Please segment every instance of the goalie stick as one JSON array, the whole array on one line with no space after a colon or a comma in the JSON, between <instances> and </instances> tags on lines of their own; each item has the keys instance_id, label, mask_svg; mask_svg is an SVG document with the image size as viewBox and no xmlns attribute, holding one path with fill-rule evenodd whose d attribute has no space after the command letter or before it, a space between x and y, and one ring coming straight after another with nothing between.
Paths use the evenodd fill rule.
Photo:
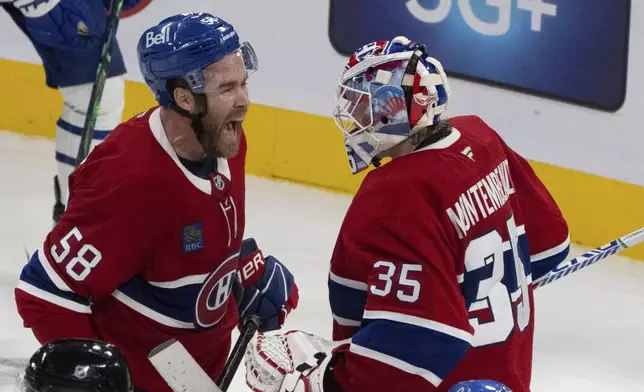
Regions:
<instances>
[{"instance_id":1,"label":"goalie stick","mask_svg":"<svg viewBox=\"0 0 644 392\"><path fill-rule=\"evenodd\" d=\"M88 155L95 128L97 118L100 108L100 104L107 75L107 69L111 59L111 49L120 19L120 15L124 0L112 0L111 13L107 21L106 32L106 36L101 51L101 56L97 67L96 76L93 85L82 134L78 151L75 162L75 166L78 166L85 158ZM53 210L53 219L56 224L65 209L65 205L62 203L59 178L55 175L54 180L55 203Z\"/></svg>"},{"instance_id":2,"label":"goalie stick","mask_svg":"<svg viewBox=\"0 0 644 392\"><path fill-rule=\"evenodd\" d=\"M644 227L600 247L589 251L573 259L564 261L558 265L545 275L534 282L532 287L535 289L547 285L568 275L591 265L610 256L618 253L643 241L644 241Z\"/></svg>"},{"instance_id":3,"label":"goalie stick","mask_svg":"<svg viewBox=\"0 0 644 392\"><path fill-rule=\"evenodd\" d=\"M243 330L234 347L226 363L222 374L219 380L219 386L215 384L179 341L172 339L161 344L151 351L148 357L152 364L174 392L221 392L227 390L242 360L247 347L259 325L259 319L250 316L245 322Z\"/></svg>"}]
</instances>

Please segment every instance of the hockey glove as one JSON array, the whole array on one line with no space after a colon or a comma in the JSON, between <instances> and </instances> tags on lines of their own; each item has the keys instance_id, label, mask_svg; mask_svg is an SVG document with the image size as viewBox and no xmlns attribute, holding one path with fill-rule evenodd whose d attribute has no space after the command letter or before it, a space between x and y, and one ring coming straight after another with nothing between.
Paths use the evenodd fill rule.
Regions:
<instances>
[{"instance_id":1,"label":"hockey glove","mask_svg":"<svg viewBox=\"0 0 644 392\"><path fill-rule=\"evenodd\" d=\"M242 323L249 316L258 316L261 321L259 328L260 332L272 331L281 328L289 312L297 307L299 296L298 289L293 276L286 267L275 258L271 256L264 258L254 239L250 238L243 241L240 252L240 261L239 272L243 293L238 304L239 316Z\"/></svg>"},{"instance_id":2,"label":"hockey glove","mask_svg":"<svg viewBox=\"0 0 644 392\"><path fill-rule=\"evenodd\" d=\"M334 344L319 337L302 331L289 331L284 334L265 335L259 334L256 340L249 345L245 355L246 383L255 392L336 392L341 390L331 375L326 375L328 369L332 367L334 352L346 349L347 343L343 343L334 348ZM327 379L325 391L325 374Z\"/></svg>"},{"instance_id":3,"label":"hockey glove","mask_svg":"<svg viewBox=\"0 0 644 392\"><path fill-rule=\"evenodd\" d=\"M32 39L46 46L68 50L73 49L88 49L101 44L107 21L106 10L100 2L81 0L44 1L32 0L26 0L15 5L25 17L25 27Z\"/></svg>"}]
</instances>

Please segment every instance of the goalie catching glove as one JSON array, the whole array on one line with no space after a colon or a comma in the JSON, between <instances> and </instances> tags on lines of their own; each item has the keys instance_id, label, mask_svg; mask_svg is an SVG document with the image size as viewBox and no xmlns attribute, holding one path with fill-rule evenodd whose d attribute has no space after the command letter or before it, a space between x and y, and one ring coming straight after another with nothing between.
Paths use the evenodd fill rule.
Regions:
<instances>
[{"instance_id":1,"label":"goalie catching glove","mask_svg":"<svg viewBox=\"0 0 644 392\"><path fill-rule=\"evenodd\" d=\"M261 334L249 345L245 356L246 378L247 385L255 392L340 392L341 390L331 375L331 370L334 362L334 354L346 348L349 344L342 344L336 347L333 343L311 334L301 331L289 331L284 334L267 335Z\"/></svg>"}]
</instances>

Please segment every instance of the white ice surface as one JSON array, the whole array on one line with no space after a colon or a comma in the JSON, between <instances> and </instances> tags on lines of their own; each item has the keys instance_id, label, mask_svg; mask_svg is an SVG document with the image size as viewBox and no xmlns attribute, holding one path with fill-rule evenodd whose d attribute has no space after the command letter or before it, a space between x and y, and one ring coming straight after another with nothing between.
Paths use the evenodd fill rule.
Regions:
<instances>
[{"instance_id":1,"label":"white ice surface","mask_svg":"<svg viewBox=\"0 0 644 392\"><path fill-rule=\"evenodd\" d=\"M536 291L536 331L532 391L545 392L644 391L644 264L619 257L612 257L594 266ZM329 260L338 230L350 198L292 184L247 176L247 236L254 236L266 254L274 254L293 271L300 289L300 307L289 317L286 328L301 329L325 336L330 336L331 317L327 299L326 280ZM11 391L15 367L1 367L6 360L28 358L39 346L28 329L24 329L15 308L13 289L26 258L26 251L38 248L51 226L51 210L53 201L54 146L51 140L24 137L13 133L0 131L0 392ZM245 391L242 365L231 387L231 391ZM582 249L576 247L572 254L580 254Z\"/></svg>"}]
</instances>

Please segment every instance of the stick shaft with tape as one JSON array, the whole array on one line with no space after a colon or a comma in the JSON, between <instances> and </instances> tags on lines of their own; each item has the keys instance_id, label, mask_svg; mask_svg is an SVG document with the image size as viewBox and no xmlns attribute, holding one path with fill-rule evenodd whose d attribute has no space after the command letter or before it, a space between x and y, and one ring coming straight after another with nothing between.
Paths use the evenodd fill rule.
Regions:
<instances>
[{"instance_id":1,"label":"stick shaft with tape","mask_svg":"<svg viewBox=\"0 0 644 392\"><path fill-rule=\"evenodd\" d=\"M643 241L644 241L644 227L600 247L589 251L578 257L563 262L558 265L552 270L532 284L535 289L544 286L589 266L612 255L614 255Z\"/></svg>"},{"instance_id":2,"label":"stick shaft with tape","mask_svg":"<svg viewBox=\"0 0 644 392\"><path fill-rule=\"evenodd\" d=\"M227 390L244 356L247 347L253 337L259 326L259 319L254 317L249 317L244 324L244 328L240 336L237 340L235 345L220 377L218 384L223 391Z\"/></svg>"}]
</instances>

